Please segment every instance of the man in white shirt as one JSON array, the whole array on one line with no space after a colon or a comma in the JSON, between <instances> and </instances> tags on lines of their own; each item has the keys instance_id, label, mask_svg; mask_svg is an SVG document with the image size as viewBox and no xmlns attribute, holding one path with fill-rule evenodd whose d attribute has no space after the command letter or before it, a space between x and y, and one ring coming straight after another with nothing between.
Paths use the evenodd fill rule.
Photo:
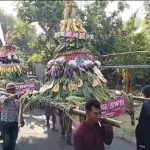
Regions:
<instances>
[{"instance_id":1,"label":"man in white shirt","mask_svg":"<svg viewBox=\"0 0 150 150\"><path fill-rule=\"evenodd\" d=\"M1 127L3 142L3 150L15 150L16 141L18 136L18 123L19 111L19 107L20 103L18 99L19 97L19 95L14 93L16 92L16 88L15 84L11 83L8 83L6 86L6 94L1 96L0 98L0 102L3 106L3 108L1 114ZM21 124L24 125L24 122L22 118Z\"/></svg>"}]
</instances>

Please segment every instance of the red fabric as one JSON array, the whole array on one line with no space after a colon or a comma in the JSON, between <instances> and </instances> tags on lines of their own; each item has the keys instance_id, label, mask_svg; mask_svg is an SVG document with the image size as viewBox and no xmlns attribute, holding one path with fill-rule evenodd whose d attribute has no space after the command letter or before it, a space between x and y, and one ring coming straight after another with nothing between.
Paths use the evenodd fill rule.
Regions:
<instances>
[{"instance_id":1,"label":"red fabric","mask_svg":"<svg viewBox=\"0 0 150 150\"><path fill-rule=\"evenodd\" d=\"M105 150L104 145L104 143L108 145L110 145L112 141L113 137L113 130L111 126L106 126L102 125L100 128L98 124L94 125L91 125L86 122L83 122L79 127L74 134L74 142L75 150Z\"/></svg>"},{"instance_id":2,"label":"red fabric","mask_svg":"<svg viewBox=\"0 0 150 150\"><path fill-rule=\"evenodd\" d=\"M117 98L116 98L102 102L101 103L102 117L107 118L111 118L122 115L123 114L124 114L127 108L127 99L123 97L119 97Z\"/></svg>"}]
</instances>

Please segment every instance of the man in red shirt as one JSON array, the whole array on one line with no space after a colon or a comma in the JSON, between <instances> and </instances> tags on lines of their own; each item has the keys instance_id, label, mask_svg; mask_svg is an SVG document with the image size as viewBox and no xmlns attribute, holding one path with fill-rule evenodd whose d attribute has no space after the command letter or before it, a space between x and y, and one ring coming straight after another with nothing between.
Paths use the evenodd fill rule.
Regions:
<instances>
[{"instance_id":1,"label":"man in red shirt","mask_svg":"<svg viewBox=\"0 0 150 150\"><path fill-rule=\"evenodd\" d=\"M104 143L108 145L109 145L112 143L113 135L113 130L112 126L101 124L100 117L101 119L101 112L100 105L99 101L94 98L89 98L86 103L85 107L86 107L87 118L79 127L76 131L74 135L74 142L75 150L105 150L104 145Z\"/></svg>"}]
</instances>

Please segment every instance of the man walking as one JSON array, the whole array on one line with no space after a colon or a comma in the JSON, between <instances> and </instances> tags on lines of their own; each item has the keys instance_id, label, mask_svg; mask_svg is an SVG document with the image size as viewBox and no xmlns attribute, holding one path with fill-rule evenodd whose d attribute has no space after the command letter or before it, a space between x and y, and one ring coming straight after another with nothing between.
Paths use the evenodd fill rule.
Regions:
<instances>
[{"instance_id":1,"label":"man walking","mask_svg":"<svg viewBox=\"0 0 150 150\"><path fill-rule=\"evenodd\" d=\"M99 101L93 98L91 98L87 100L86 105L86 110L87 118L79 127L76 131L74 135L74 142L75 150L104 150L104 143L108 145L110 145L112 141L113 137L113 131L112 126L106 125L100 123L101 116L101 112L100 105Z\"/></svg>"},{"instance_id":2,"label":"man walking","mask_svg":"<svg viewBox=\"0 0 150 150\"><path fill-rule=\"evenodd\" d=\"M145 100L143 103L142 108L140 114L139 121L138 123L135 131L136 137L137 150L150 150L150 100ZM143 93L146 98L150 98L150 83L146 83L143 88Z\"/></svg>"},{"instance_id":3,"label":"man walking","mask_svg":"<svg viewBox=\"0 0 150 150\"><path fill-rule=\"evenodd\" d=\"M3 142L3 150L15 150L16 141L18 136L18 123L19 109L19 105L18 94L15 94L16 90L15 84L11 83L8 83L6 86L6 92L10 94L10 96L8 96L4 95L0 97L0 102L3 106L3 109L1 113L1 127ZM23 126L24 124L23 117L21 120L21 125Z\"/></svg>"},{"instance_id":4,"label":"man walking","mask_svg":"<svg viewBox=\"0 0 150 150\"><path fill-rule=\"evenodd\" d=\"M50 122L49 124L50 118L51 115L52 117L52 130L57 131L56 124L57 110L57 109L47 105L46 107L45 105L45 111L46 123L47 127L50 127Z\"/></svg>"}]
</instances>

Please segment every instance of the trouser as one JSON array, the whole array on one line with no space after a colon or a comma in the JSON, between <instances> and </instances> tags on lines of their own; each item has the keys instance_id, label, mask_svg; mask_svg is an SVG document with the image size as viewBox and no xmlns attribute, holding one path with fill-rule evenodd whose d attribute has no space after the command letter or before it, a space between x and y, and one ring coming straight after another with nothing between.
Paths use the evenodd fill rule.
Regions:
<instances>
[{"instance_id":1,"label":"trouser","mask_svg":"<svg viewBox=\"0 0 150 150\"><path fill-rule=\"evenodd\" d=\"M58 111L59 118L61 129L61 133L64 138L65 135L65 129L63 123L62 117L63 111L61 110Z\"/></svg>"},{"instance_id":2,"label":"trouser","mask_svg":"<svg viewBox=\"0 0 150 150\"><path fill-rule=\"evenodd\" d=\"M52 117L53 128L55 129L56 121L57 109L47 106L45 109L45 113L47 124L48 125L49 125L49 121L51 115Z\"/></svg>"},{"instance_id":3,"label":"trouser","mask_svg":"<svg viewBox=\"0 0 150 150\"><path fill-rule=\"evenodd\" d=\"M65 138L67 143L70 143L71 142L72 132L72 121L70 120L68 127L69 125L69 127L65 134Z\"/></svg>"},{"instance_id":4,"label":"trouser","mask_svg":"<svg viewBox=\"0 0 150 150\"><path fill-rule=\"evenodd\" d=\"M149 126L150 124L146 125L148 124L141 124L143 125L138 124L135 131L136 138L137 150L150 150L150 135Z\"/></svg>"},{"instance_id":5,"label":"trouser","mask_svg":"<svg viewBox=\"0 0 150 150\"><path fill-rule=\"evenodd\" d=\"M63 124L63 118L62 120L63 111L61 110L60 109L58 114L60 119L61 131L62 136L65 137L66 142L69 143L71 142L72 132L72 122L71 120L68 126L69 126L69 127L67 131L66 130Z\"/></svg>"},{"instance_id":6,"label":"trouser","mask_svg":"<svg viewBox=\"0 0 150 150\"><path fill-rule=\"evenodd\" d=\"M16 122L2 122L2 129L1 127L2 131L3 145L3 150L15 150L16 142L18 135L18 123Z\"/></svg>"}]
</instances>

